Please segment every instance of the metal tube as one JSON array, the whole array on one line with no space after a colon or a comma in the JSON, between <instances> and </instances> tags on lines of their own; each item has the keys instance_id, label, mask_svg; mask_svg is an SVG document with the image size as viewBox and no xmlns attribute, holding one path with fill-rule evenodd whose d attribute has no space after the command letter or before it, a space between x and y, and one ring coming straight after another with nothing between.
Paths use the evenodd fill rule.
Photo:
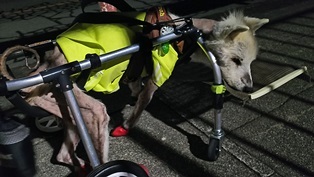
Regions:
<instances>
[{"instance_id":1,"label":"metal tube","mask_svg":"<svg viewBox=\"0 0 314 177\"><path fill-rule=\"evenodd\" d=\"M100 162L94 146L91 139L90 134L89 136L88 131L83 119L81 112L74 94L73 91L74 90L68 90L64 92L65 97L67 101L68 106L69 106L75 120L81 139L86 151L92 167L94 168L100 165Z\"/></svg>"},{"instance_id":2,"label":"metal tube","mask_svg":"<svg viewBox=\"0 0 314 177\"><path fill-rule=\"evenodd\" d=\"M198 39L198 43L205 54L208 58L211 63L214 75L214 84L220 85L224 83L223 82L220 68L218 64L217 63L216 57L208 50L203 39L201 37ZM220 109L215 108L214 115L214 125L213 130L211 136L213 138L221 140L224 136L224 132L222 129L222 110ZM216 103L215 103L213 104L218 104ZM216 92L215 94L217 94Z\"/></svg>"},{"instance_id":3,"label":"metal tube","mask_svg":"<svg viewBox=\"0 0 314 177\"><path fill-rule=\"evenodd\" d=\"M33 76L21 78L10 81L6 81L6 83L8 91L13 91L28 87L39 84L44 82L42 76L39 74ZM123 48L100 56L101 63L104 63L110 61L119 57L134 53L135 52L139 51L140 47L139 44L135 44L128 47ZM177 32L179 33L172 33L165 35L159 37L153 40L153 46L156 46L165 42L176 39L182 36L182 33ZM89 60L84 60L79 63L81 70L85 70L90 68L91 64ZM191 33L195 31L194 27L187 32L184 33Z\"/></svg>"},{"instance_id":4,"label":"metal tube","mask_svg":"<svg viewBox=\"0 0 314 177\"><path fill-rule=\"evenodd\" d=\"M202 49L209 59L209 60L211 63L214 74L214 84L223 84L222 79L221 71L219 65L217 63L216 57L208 50L202 37L201 36L198 40L198 43Z\"/></svg>"},{"instance_id":5,"label":"metal tube","mask_svg":"<svg viewBox=\"0 0 314 177\"><path fill-rule=\"evenodd\" d=\"M43 79L41 75L39 74L25 78L20 78L9 81L6 81L6 84L8 91L13 91L28 87L33 86L38 84L43 83Z\"/></svg>"},{"instance_id":6,"label":"metal tube","mask_svg":"<svg viewBox=\"0 0 314 177\"><path fill-rule=\"evenodd\" d=\"M222 121L222 113L221 109L217 109L219 110L215 110L215 114L214 112L215 116L214 123L214 129L217 131L221 131L222 123L221 119Z\"/></svg>"},{"instance_id":7,"label":"metal tube","mask_svg":"<svg viewBox=\"0 0 314 177\"><path fill-rule=\"evenodd\" d=\"M217 61L214 55L209 51L208 50L208 55L210 56L212 63L212 65L214 73L214 78L215 84L223 84L222 79L221 71L219 65L218 66Z\"/></svg>"},{"instance_id":8,"label":"metal tube","mask_svg":"<svg viewBox=\"0 0 314 177\"><path fill-rule=\"evenodd\" d=\"M212 138L219 139L219 140L223 139L225 134L223 130L222 129L222 118L221 109L216 109L214 115L215 115L214 122L214 127L210 137Z\"/></svg>"},{"instance_id":9,"label":"metal tube","mask_svg":"<svg viewBox=\"0 0 314 177\"><path fill-rule=\"evenodd\" d=\"M91 68L91 64L90 60L84 60L79 63L81 70L85 70Z\"/></svg>"},{"instance_id":10,"label":"metal tube","mask_svg":"<svg viewBox=\"0 0 314 177\"><path fill-rule=\"evenodd\" d=\"M110 52L100 56L101 63L103 63L108 62L112 60L120 57L123 56L134 53L138 51L139 51L140 47L139 44L135 44L118 50L116 50L112 52Z\"/></svg>"},{"instance_id":11,"label":"metal tube","mask_svg":"<svg viewBox=\"0 0 314 177\"><path fill-rule=\"evenodd\" d=\"M172 40L176 39L182 36L182 34L181 33L175 34L177 33L171 33L169 34L163 35L153 40L153 46L156 46L169 41ZM194 32L196 30L190 30L192 31L188 31L190 32Z\"/></svg>"},{"instance_id":12,"label":"metal tube","mask_svg":"<svg viewBox=\"0 0 314 177\"><path fill-rule=\"evenodd\" d=\"M109 62L110 61L117 58L130 54L134 53L140 50L140 45L138 44L133 44L133 45L111 52L101 55L100 56L101 63ZM171 34L166 34L168 35L161 36L153 40L153 46L156 46L163 43L177 38L182 36L182 34L181 34L169 33ZM88 66L86 63L85 65L81 65L82 70L85 69L86 66Z\"/></svg>"}]
</instances>

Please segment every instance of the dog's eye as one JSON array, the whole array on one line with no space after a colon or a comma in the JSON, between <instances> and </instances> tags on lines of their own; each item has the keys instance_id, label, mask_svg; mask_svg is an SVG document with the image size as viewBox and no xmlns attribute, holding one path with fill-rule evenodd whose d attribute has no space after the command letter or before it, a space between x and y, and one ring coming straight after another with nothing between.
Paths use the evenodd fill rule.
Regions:
<instances>
[{"instance_id":1,"label":"dog's eye","mask_svg":"<svg viewBox=\"0 0 314 177\"><path fill-rule=\"evenodd\" d=\"M241 65L241 60L242 59L238 58L234 57L236 58L231 58L232 61L237 65Z\"/></svg>"}]
</instances>

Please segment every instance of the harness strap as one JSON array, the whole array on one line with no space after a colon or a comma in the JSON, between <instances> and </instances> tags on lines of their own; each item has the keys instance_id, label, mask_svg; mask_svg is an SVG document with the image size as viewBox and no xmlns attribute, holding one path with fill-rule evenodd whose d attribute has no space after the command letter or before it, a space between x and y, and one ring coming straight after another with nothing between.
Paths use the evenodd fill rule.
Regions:
<instances>
[{"instance_id":1,"label":"harness strap","mask_svg":"<svg viewBox=\"0 0 314 177\"><path fill-rule=\"evenodd\" d=\"M175 25L171 18L168 14L166 9L162 7L154 7L150 9L146 12L145 22L152 24L157 26L154 26L159 28L153 28L148 34L139 36L140 41L139 42L141 46L140 51L132 55L127 69L124 76L123 82L126 83L131 82L136 80L140 77L142 72L145 66L148 75L152 74L153 70L152 51L153 47L150 39L159 37L161 35L160 28L164 23L165 24L173 26ZM192 43L192 47L188 49L184 48L184 40L180 40L172 43L173 48L179 53L180 58L188 59L192 52L197 47L196 42ZM183 51L188 51L187 53L189 56L183 55ZM144 26L144 32L146 27Z\"/></svg>"},{"instance_id":2,"label":"harness strap","mask_svg":"<svg viewBox=\"0 0 314 177\"><path fill-rule=\"evenodd\" d=\"M134 81L138 79L141 75L143 71L144 66L148 75L151 75L153 71L152 50L153 48L152 43L150 39L159 37L160 35L160 28L154 28L151 30L145 29L148 27L144 25L143 30L144 31L149 31L149 33L144 35L140 34L138 37L140 46L140 51L136 53L134 53L130 59L130 61L126 71L124 75L123 83L126 83ZM146 12L145 21L146 22L153 25L161 22L165 22L170 21L172 20L170 16L168 14L165 8L161 7L155 7L151 8ZM175 24L170 24L173 25Z\"/></svg>"},{"instance_id":3,"label":"harness strap","mask_svg":"<svg viewBox=\"0 0 314 177\"><path fill-rule=\"evenodd\" d=\"M90 76L91 70L97 68L101 66L101 62L99 56L96 54L86 54L85 59L89 59L89 60L91 63L91 68L87 69L82 71L78 77L76 78L75 82L77 85L81 90L85 90L85 88L84 87Z\"/></svg>"},{"instance_id":4,"label":"harness strap","mask_svg":"<svg viewBox=\"0 0 314 177\"><path fill-rule=\"evenodd\" d=\"M143 33L148 33L154 29L158 28L157 27L157 25L152 24L145 21L142 21L131 17L125 16L120 13L114 12L105 12L101 13L85 12L87 13L82 13L76 17L72 23L72 24L79 23L85 23L100 24L119 23L126 24L130 26L141 25L143 25L144 28Z\"/></svg>"},{"instance_id":5,"label":"harness strap","mask_svg":"<svg viewBox=\"0 0 314 177\"><path fill-rule=\"evenodd\" d=\"M138 42L140 46L140 50L132 55L130 59L129 63L124 75L123 82L123 83L127 83L132 82L138 79L141 75L145 67L147 74L150 75L152 74L153 70L152 52L153 46L152 41L145 36L144 36L140 34L138 38L139 40Z\"/></svg>"},{"instance_id":6,"label":"harness strap","mask_svg":"<svg viewBox=\"0 0 314 177\"><path fill-rule=\"evenodd\" d=\"M163 7L153 7L148 10L146 14L145 21L149 23L154 24L162 22L170 21L172 20L170 16L168 15L167 10ZM160 29L154 29L147 35L149 39L150 38L156 38L160 36ZM169 25L173 25L175 24L171 24Z\"/></svg>"},{"instance_id":7,"label":"harness strap","mask_svg":"<svg viewBox=\"0 0 314 177\"><path fill-rule=\"evenodd\" d=\"M126 83L134 81L138 79L141 75L143 71L144 67L145 67L147 74L150 75L153 73L152 48L153 50L152 42L148 39L156 38L160 36L160 28L159 24L163 22L168 22L172 20L170 16L168 15L167 10L163 7L154 7L149 9L146 13L145 20L145 22L152 24L152 25L157 24L152 30L145 30L145 28L148 26L144 26L144 30L145 31L150 31L148 34L139 36L139 42L141 46L140 51L132 55L131 59L130 57L130 62L124 76L123 83ZM182 45L178 45L178 46L175 44L183 44L179 42L177 42L173 45L175 45L177 49L183 50L183 46ZM174 25L174 23L168 23L168 25Z\"/></svg>"}]
</instances>

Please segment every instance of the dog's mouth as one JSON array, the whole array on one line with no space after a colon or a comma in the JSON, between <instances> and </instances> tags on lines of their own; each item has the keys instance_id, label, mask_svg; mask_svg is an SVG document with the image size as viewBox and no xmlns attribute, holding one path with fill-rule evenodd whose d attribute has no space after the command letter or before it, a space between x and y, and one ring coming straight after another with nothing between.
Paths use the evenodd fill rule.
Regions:
<instances>
[{"instance_id":1,"label":"dog's mouth","mask_svg":"<svg viewBox=\"0 0 314 177\"><path fill-rule=\"evenodd\" d=\"M227 92L228 90L231 94L234 93L238 93L236 94L241 93L247 94L248 93L253 93L253 87L245 87L241 90L238 89L230 85L229 85L227 81L223 80L225 87L226 85Z\"/></svg>"},{"instance_id":2,"label":"dog's mouth","mask_svg":"<svg viewBox=\"0 0 314 177\"><path fill-rule=\"evenodd\" d=\"M234 87L230 85L229 85L227 81L223 79L223 82L226 87L226 88L228 91L231 90L240 92L240 90L239 90Z\"/></svg>"}]
</instances>

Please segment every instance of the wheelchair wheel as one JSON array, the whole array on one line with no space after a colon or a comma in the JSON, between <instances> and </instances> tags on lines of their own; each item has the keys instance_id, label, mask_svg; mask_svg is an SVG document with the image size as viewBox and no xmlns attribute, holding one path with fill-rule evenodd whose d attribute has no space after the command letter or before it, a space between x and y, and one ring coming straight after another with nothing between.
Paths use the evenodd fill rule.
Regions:
<instances>
[{"instance_id":1,"label":"wheelchair wheel","mask_svg":"<svg viewBox=\"0 0 314 177\"><path fill-rule=\"evenodd\" d=\"M93 170L88 176L89 177L149 177L148 172L147 172L139 165L133 162L124 160L115 160L117 161L112 161L102 165Z\"/></svg>"},{"instance_id":2,"label":"wheelchair wheel","mask_svg":"<svg viewBox=\"0 0 314 177\"><path fill-rule=\"evenodd\" d=\"M63 128L62 121L57 117L50 115L52 116L42 117L36 117L35 120L35 124L37 129L45 133L52 133L61 131Z\"/></svg>"},{"instance_id":3,"label":"wheelchair wheel","mask_svg":"<svg viewBox=\"0 0 314 177\"><path fill-rule=\"evenodd\" d=\"M215 138L210 138L208 149L208 157L209 161L216 161L218 159L220 152L220 140Z\"/></svg>"}]
</instances>

